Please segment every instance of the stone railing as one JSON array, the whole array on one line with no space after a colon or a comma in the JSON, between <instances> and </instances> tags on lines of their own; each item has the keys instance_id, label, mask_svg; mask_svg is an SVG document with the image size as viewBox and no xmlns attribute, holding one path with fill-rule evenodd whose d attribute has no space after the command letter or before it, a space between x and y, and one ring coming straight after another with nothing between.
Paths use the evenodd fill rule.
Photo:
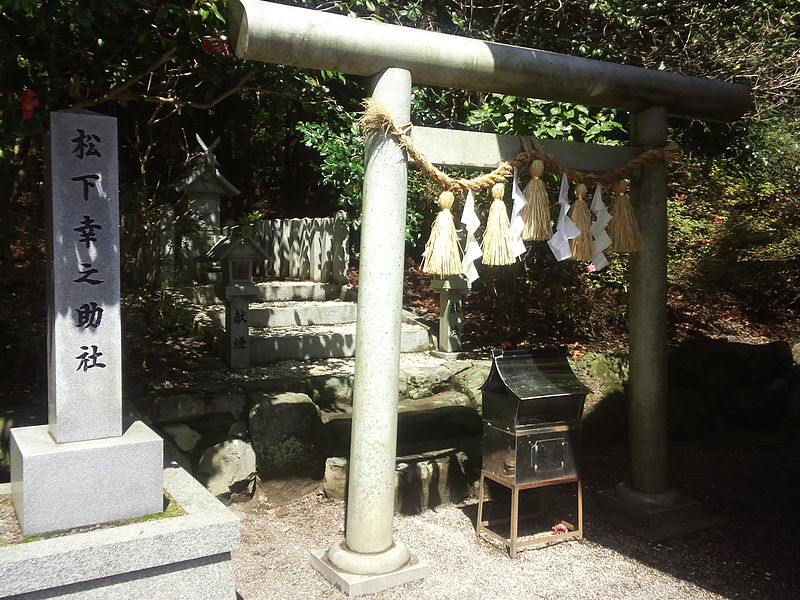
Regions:
<instances>
[{"instance_id":1,"label":"stone railing","mask_svg":"<svg viewBox=\"0 0 800 600\"><path fill-rule=\"evenodd\" d=\"M349 259L348 248L349 229L344 211L339 211L334 217L318 218L274 219L261 221L255 228L260 235L264 248L271 257L265 264L265 274L267 278L282 280L288 279L345 284L348 280L347 271Z\"/></svg>"}]
</instances>

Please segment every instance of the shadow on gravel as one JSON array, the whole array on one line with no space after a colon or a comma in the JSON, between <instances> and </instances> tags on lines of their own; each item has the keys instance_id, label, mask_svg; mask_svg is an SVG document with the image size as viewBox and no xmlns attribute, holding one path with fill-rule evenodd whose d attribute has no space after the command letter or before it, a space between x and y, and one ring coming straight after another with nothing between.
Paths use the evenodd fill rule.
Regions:
<instances>
[{"instance_id":1,"label":"shadow on gravel","mask_svg":"<svg viewBox=\"0 0 800 600\"><path fill-rule=\"evenodd\" d=\"M671 482L683 493L701 501L707 513L724 519L726 524L658 543L652 543L626 533L604 522L595 508L594 498L599 491L612 488L627 477L627 449L619 444L587 447L584 456L584 535L586 542L606 547L643 564L728 598L754 600L795 600L800 597L800 575L797 570L800 553L800 515L797 507L800 476L800 440L796 432L728 430L693 442L673 442L670 448ZM475 527L477 504L471 504L461 509ZM498 494L506 514L505 500Z\"/></svg>"}]
</instances>

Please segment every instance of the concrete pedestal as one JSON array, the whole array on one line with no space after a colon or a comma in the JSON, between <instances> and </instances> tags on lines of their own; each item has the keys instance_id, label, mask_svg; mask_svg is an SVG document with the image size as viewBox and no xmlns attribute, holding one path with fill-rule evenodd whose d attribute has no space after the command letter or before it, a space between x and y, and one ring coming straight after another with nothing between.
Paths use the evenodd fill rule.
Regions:
<instances>
[{"instance_id":1,"label":"concrete pedestal","mask_svg":"<svg viewBox=\"0 0 800 600\"><path fill-rule=\"evenodd\" d=\"M12 500L25 535L29 535L157 513L163 510L162 476L163 450L161 438L138 420L120 437L56 444L46 425L11 429L11 482Z\"/></svg>"},{"instance_id":2,"label":"concrete pedestal","mask_svg":"<svg viewBox=\"0 0 800 600\"><path fill-rule=\"evenodd\" d=\"M600 492L597 499L601 514L606 520L627 532L652 542L658 542L706 528L723 524L723 519L705 514L701 502L673 490L661 493L650 494L634 490L625 482L613 489Z\"/></svg>"},{"instance_id":3,"label":"concrete pedestal","mask_svg":"<svg viewBox=\"0 0 800 600\"><path fill-rule=\"evenodd\" d=\"M407 551L408 560L400 567L386 573L366 574L357 574L340 569L329 561L328 556L331 550L322 550L310 551L310 561L313 567L321 573L326 579L349 597L354 597L378 592L419 579L427 577L431 571L428 563L419 561L415 555L408 555Z\"/></svg>"},{"instance_id":4,"label":"concrete pedestal","mask_svg":"<svg viewBox=\"0 0 800 600\"><path fill-rule=\"evenodd\" d=\"M144 599L175 600L235 600L236 594L230 554L239 544L239 519L182 469L173 467L162 470L164 489L187 513L182 516L97 530L0 548L0 597L12 600L140 600ZM1 484L0 496L10 493L10 484Z\"/></svg>"}]
</instances>

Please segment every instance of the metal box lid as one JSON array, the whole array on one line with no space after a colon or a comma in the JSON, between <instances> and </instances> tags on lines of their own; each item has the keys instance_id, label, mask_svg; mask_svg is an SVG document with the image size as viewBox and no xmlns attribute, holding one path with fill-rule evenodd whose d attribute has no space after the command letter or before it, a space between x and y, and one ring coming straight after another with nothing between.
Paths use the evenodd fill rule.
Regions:
<instances>
[{"instance_id":1,"label":"metal box lid","mask_svg":"<svg viewBox=\"0 0 800 600\"><path fill-rule=\"evenodd\" d=\"M562 349L509 350L496 349L492 351L493 366L483 388L483 419L498 427L513 428L528 424L541 424L551 422L580 420L585 397L591 391L576 378L567 361L566 350Z\"/></svg>"},{"instance_id":2,"label":"metal box lid","mask_svg":"<svg viewBox=\"0 0 800 600\"><path fill-rule=\"evenodd\" d=\"M584 385L576 378L567 361L565 348L558 349L508 350L492 349L493 366L489 376L484 384L483 389L491 385L493 378L498 377L508 389L521 400L538 398L591 393L590 389Z\"/></svg>"}]
</instances>

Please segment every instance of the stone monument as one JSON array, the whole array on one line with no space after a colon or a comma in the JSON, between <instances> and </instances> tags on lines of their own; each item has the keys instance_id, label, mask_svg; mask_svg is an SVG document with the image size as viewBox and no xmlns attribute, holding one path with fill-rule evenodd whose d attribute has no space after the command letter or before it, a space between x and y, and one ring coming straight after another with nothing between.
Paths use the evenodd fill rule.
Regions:
<instances>
[{"instance_id":1,"label":"stone monument","mask_svg":"<svg viewBox=\"0 0 800 600\"><path fill-rule=\"evenodd\" d=\"M162 439L139 421L122 431L119 236L117 134L116 119L90 112L52 112L51 119L48 186L49 198L49 284L48 387L49 425L11 429L11 484L12 498L23 532L27 535L161 512L163 508Z\"/></svg>"}]
</instances>

